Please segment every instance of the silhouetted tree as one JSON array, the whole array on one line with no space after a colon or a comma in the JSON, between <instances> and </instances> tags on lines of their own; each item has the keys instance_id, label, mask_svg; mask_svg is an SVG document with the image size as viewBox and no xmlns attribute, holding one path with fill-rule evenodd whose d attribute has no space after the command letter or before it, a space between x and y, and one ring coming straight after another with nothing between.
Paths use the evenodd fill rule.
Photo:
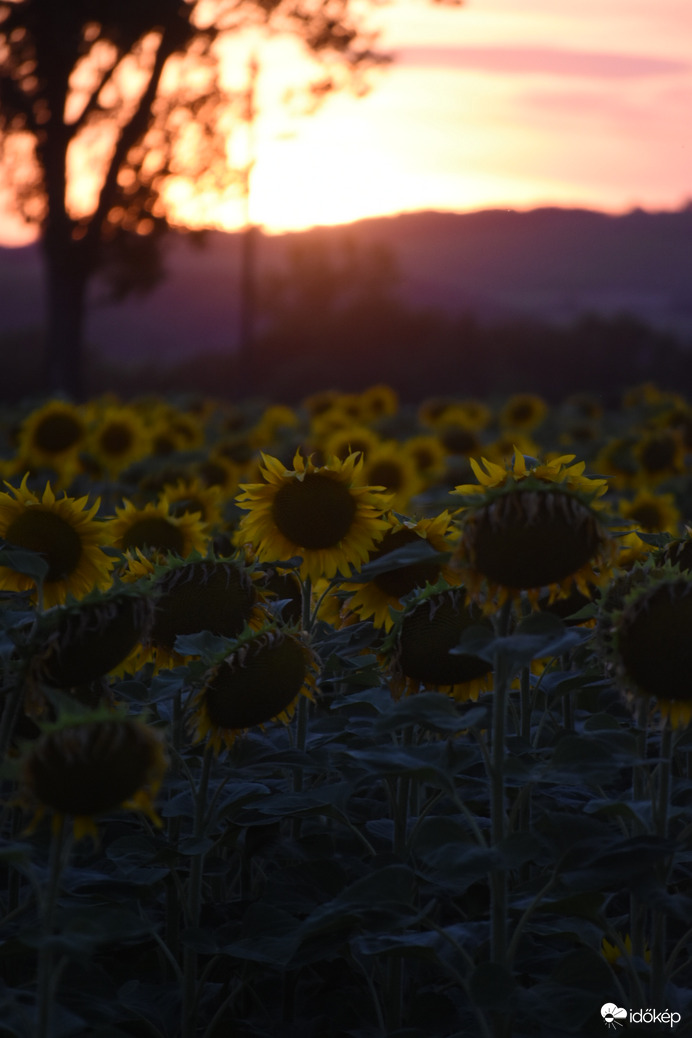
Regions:
<instances>
[{"instance_id":1,"label":"silhouetted tree","mask_svg":"<svg viewBox=\"0 0 692 1038\"><path fill-rule=\"evenodd\" d=\"M181 177L227 187L234 175L225 158L230 117L243 102L221 86L216 43L222 35L262 24L299 37L310 52L327 61L326 74L313 89L323 95L339 81L335 68L328 65L332 57L353 74L380 59L346 0L158 0L3 0L0 4L0 159L5 180L11 184L19 211L40 228L45 271L47 376L49 389L82 396L84 311L88 284L108 253L116 295L152 283L160 275L155 239L167 226L162 193L169 177ZM74 168L79 146L92 143L89 153L87 170ZM74 197L75 174L80 172L82 197Z\"/></svg>"}]
</instances>

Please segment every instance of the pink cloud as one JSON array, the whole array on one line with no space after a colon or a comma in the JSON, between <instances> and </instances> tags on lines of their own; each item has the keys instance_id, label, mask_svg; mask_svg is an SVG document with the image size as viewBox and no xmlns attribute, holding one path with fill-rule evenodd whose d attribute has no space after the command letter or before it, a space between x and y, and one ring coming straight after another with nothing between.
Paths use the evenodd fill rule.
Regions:
<instances>
[{"instance_id":1,"label":"pink cloud","mask_svg":"<svg viewBox=\"0 0 692 1038\"><path fill-rule=\"evenodd\" d=\"M454 47L413 45L399 49L396 54L397 63L410 67L441 68L463 71L470 70L504 74L541 74L596 78L625 78L677 74L691 71L692 63L652 56L615 53L582 51L545 47L511 47L507 46L485 47L464 46Z\"/></svg>"}]
</instances>

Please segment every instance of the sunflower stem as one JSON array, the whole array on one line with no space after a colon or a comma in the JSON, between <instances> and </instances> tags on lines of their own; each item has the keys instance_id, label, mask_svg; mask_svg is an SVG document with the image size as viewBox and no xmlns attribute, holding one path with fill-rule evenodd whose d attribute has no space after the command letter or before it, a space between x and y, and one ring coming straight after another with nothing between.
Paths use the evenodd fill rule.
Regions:
<instances>
[{"instance_id":1,"label":"sunflower stem","mask_svg":"<svg viewBox=\"0 0 692 1038\"><path fill-rule=\"evenodd\" d=\"M66 818L61 817L51 841L46 894L43 906L42 936L37 965L37 1023L36 1038L50 1038L52 1031L52 1014L58 977L54 965L53 939L55 924L55 915L62 876L68 860L71 846Z\"/></svg>"},{"instance_id":2,"label":"sunflower stem","mask_svg":"<svg viewBox=\"0 0 692 1038\"><path fill-rule=\"evenodd\" d=\"M0 761L4 761L8 749L12 740L20 713L23 701L25 686L23 682L19 681L5 694L0 723Z\"/></svg>"},{"instance_id":3,"label":"sunflower stem","mask_svg":"<svg viewBox=\"0 0 692 1038\"><path fill-rule=\"evenodd\" d=\"M638 701L636 715L637 732L636 736L637 750L637 760L633 767L632 782L632 799L635 804L640 802L644 799L646 786L645 769L645 764L647 753L647 730L648 704L646 699L642 697ZM635 893L630 894L630 926L633 956L644 959L645 953L645 921L646 913Z\"/></svg>"},{"instance_id":4,"label":"sunflower stem","mask_svg":"<svg viewBox=\"0 0 692 1038\"><path fill-rule=\"evenodd\" d=\"M506 650L501 644L495 651L494 662L494 692L491 757L491 827L493 848L500 848L506 837L507 829L505 777L505 736L509 682L509 669ZM505 967L507 959L507 911L508 897L507 872L505 868L495 868L490 874L491 914L491 961ZM496 637L501 640L508 635L511 612L511 599L503 604L495 622ZM501 1025L498 1033L502 1033Z\"/></svg>"},{"instance_id":5,"label":"sunflower stem","mask_svg":"<svg viewBox=\"0 0 692 1038\"><path fill-rule=\"evenodd\" d=\"M197 951L186 945L183 956L183 1038L194 1038L196 1028L194 1016L197 982ZM187 895L187 922L190 929L198 926L201 908L203 869L205 852L201 851L191 856L190 872ZM201 839L204 834L207 796L213 758L213 748L207 746L204 753L200 779L195 800L195 811L193 827L193 838Z\"/></svg>"},{"instance_id":6,"label":"sunflower stem","mask_svg":"<svg viewBox=\"0 0 692 1038\"><path fill-rule=\"evenodd\" d=\"M311 629L313 618L311 614L312 590L312 582L311 577L307 575L302 584L302 628L308 633Z\"/></svg>"},{"instance_id":7,"label":"sunflower stem","mask_svg":"<svg viewBox=\"0 0 692 1038\"><path fill-rule=\"evenodd\" d=\"M655 817L656 835L665 840L668 835L669 807L673 746L671 722L665 721L661 736L660 762L656 770L657 774ZM652 915L651 972L651 994L652 1006L664 1005L666 981L665 975L666 947L666 915L658 908ZM668 861L662 861L658 868L658 878L660 883L665 885L669 866Z\"/></svg>"},{"instance_id":8,"label":"sunflower stem","mask_svg":"<svg viewBox=\"0 0 692 1038\"><path fill-rule=\"evenodd\" d=\"M532 698L530 683L530 667L526 666L522 668L520 678L520 731L522 740L530 746L531 738Z\"/></svg>"}]
</instances>

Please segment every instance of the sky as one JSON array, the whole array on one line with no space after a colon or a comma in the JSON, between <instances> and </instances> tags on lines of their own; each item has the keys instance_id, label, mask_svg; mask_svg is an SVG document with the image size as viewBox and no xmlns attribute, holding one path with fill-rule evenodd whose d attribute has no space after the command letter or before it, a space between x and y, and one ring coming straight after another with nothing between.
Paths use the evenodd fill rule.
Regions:
<instances>
[{"instance_id":1,"label":"sky","mask_svg":"<svg viewBox=\"0 0 692 1038\"><path fill-rule=\"evenodd\" d=\"M638 206L652 210L675 210L692 199L692 2L681 0L471 0L459 7L419 0L393 0L369 9L368 24L380 30L379 47L393 54L393 64L370 75L370 92L362 98L343 91L330 96L314 115L299 115L280 101L284 91L303 76L296 47L279 38L257 47L259 71L249 218L270 233L416 210L469 211L490 208L527 209L542 205L581 206L616 213ZM193 186L178 185L167 200L176 220L192 226L238 227L245 217L238 199L200 198ZM246 67L240 40L229 45L225 60L228 84L243 85ZM231 157L243 162L248 150L239 130L228 143ZM0 225L0 239L15 237L6 218Z\"/></svg>"}]
</instances>

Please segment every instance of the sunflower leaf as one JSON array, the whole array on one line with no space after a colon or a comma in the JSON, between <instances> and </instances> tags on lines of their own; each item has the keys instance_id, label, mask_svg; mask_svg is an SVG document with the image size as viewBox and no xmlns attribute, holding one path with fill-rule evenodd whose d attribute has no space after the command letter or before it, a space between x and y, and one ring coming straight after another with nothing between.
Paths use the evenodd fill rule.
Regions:
<instances>
[{"instance_id":1,"label":"sunflower leaf","mask_svg":"<svg viewBox=\"0 0 692 1038\"><path fill-rule=\"evenodd\" d=\"M403 546L385 554L380 558L374 559L365 564L358 573L349 578L343 583L361 583L373 580L380 575L424 562L429 563L434 562L443 563L449 560L452 553L437 551L422 536L417 542Z\"/></svg>"},{"instance_id":2,"label":"sunflower leaf","mask_svg":"<svg viewBox=\"0 0 692 1038\"><path fill-rule=\"evenodd\" d=\"M568 652L592 636L591 631L566 627L558 618L546 613L538 613L524 619L512 634L504 637L495 637L489 630L476 626L469 627L464 633L458 645L448 651L456 655L473 655L492 662L499 651L505 653L510 666L519 667L527 665L535 659L558 655Z\"/></svg>"},{"instance_id":3,"label":"sunflower leaf","mask_svg":"<svg viewBox=\"0 0 692 1038\"><path fill-rule=\"evenodd\" d=\"M49 571L49 563L41 553L23 549L0 547L0 565L8 567L14 571L33 578L37 583L41 583L46 577Z\"/></svg>"}]
</instances>

